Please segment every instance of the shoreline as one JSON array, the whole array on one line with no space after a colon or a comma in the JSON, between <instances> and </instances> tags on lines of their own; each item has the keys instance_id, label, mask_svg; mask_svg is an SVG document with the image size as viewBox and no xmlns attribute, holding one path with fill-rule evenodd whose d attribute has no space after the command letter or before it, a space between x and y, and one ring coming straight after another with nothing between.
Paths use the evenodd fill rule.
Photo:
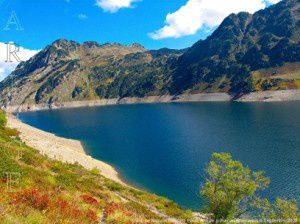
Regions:
<instances>
[{"instance_id":1,"label":"shoreline","mask_svg":"<svg viewBox=\"0 0 300 224\"><path fill-rule=\"evenodd\" d=\"M184 94L176 96L169 95L155 96L150 96L141 98L135 97L118 98L108 99L90 100L82 101L58 102L51 104L43 103L45 104L23 104L19 106L8 106L1 108L9 113L34 111L49 110L66 109L71 108L92 107L101 106L116 105L137 104L168 103L200 102L228 102L232 101L237 102L272 102L295 101L300 101L300 89L294 89L292 90L279 90L273 91L253 92L243 95L236 99L231 95L227 93L208 93L188 94Z\"/></svg>"},{"instance_id":2,"label":"shoreline","mask_svg":"<svg viewBox=\"0 0 300 224\"><path fill-rule=\"evenodd\" d=\"M17 129L20 133L20 138L29 146L36 149L42 154L54 159L64 162L71 163L78 163L89 170L96 168L100 171L102 176L126 186L130 186L121 176L114 167L100 160L98 160L88 155L85 150L80 141L73 139L69 139L57 136L49 132L44 131L24 123L12 114L16 112L23 112L47 110L53 110L73 108L92 107L114 105L139 104L168 103L201 102L230 102L230 101L247 103L248 102L275 102L296 101L300 101L300 90L281 90L275 91L253 92L242 96L237 99L233 100L233 97L226 93L202 93L190 95L180 95L176 97L167 95L161 96L153 96L141 98L131 97L132 98L112 99L106 99L90 101L76 101L64 103L56 103L51 105L47 104L31 105L11 106L3 108L7 115L7 127Z\"/></svg>"},{"instance_id":3,"label":"shoreline","mask_svg":"<svg viewBox=\"0 0 300 224\"><path fill-rule=\"evenodd\" d=\"M90 100L80 101L60 102L56 102L52 104L42 103L44 104L24 104L17 106L10 106L1 108L8 113L21 112L35 111L50 110L74 108L91 107L102 106L117 105L138 104L169 103L176 102L223 102L227 101L229 102L233 97L226 93L198 93L200 94L172 96L170 95L155 96L151 96L140 98L136 97L116 98L108 99Z\"/></svg>"},{"instance_id":4,"label":"shoreline","mask_svg":"<svg viewBox=\"0 0 300 224\"><path fill-rule=\"evenodd\" d=\"M7 127L16 129L20 132L20 136L21 140L31 147L39 151L42 155L46 155L50 158L64 162L73 164L77 162L85 168L89 170L96 168L99 170L101 175L109 179L126 186L130 186L121 179L121 177L114 167L100 160L95 159L88 155L86 153L80 141L72 139L69 139L57 136L51 133L36 128L24 123L13 115L8 113L7 114Z\"/></svg>"}]
</instances>

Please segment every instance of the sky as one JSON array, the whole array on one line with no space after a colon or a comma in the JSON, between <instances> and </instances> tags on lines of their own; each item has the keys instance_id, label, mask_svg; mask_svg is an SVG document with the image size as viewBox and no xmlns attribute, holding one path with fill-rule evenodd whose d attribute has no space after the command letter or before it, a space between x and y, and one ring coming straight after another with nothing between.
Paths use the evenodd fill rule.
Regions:
<instances>
[{"instance_id":1,"label":"sky","mask_svg":"<svg viewBox=\"0 0 300 224\"><path fill-rule=\"evenodd\" d=\"M9 63L5 62L7 47L4 43L11 42L17 43L20 47L19 58L24 61L31 57L47 45L58 39L63 38L76 41L81 43L85 41L96 41L101 44L108 42L126 44L139 43L149 49L157 49L165 47L179 49L188 47L200 39L204 39L213 32L227 15L244 11L253 13L279 1L280 0L0 0L0 81L10 73L17 65L18 61L14 60Z\"/></svg>"}]
</instances>

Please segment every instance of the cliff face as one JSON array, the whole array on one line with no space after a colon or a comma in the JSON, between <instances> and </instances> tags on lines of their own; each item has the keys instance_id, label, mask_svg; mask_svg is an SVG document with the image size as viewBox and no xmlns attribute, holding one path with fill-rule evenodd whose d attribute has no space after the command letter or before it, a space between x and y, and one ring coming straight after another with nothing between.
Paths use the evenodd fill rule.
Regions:
<instances>
[{"instance_id":1,"label":"cliff face","mask_svg":"<svg viewBox=\"0 0 300 224\"><path fill-rule=\"evenodd\" d=\"M191 48L182 50L162 49L150 52L138 44L127 46L116 44L108 44L100 45L95 42L87 42L80 44L73 41L57 40L26 62L21 63L13 73L0 84L0 106L6 106L36 104L50 104L63 102L132 97L158 96L165 95L177 95L183 93L201 93L224 92L236 96L255 91L292 89L300 88L300 0L284 0L277 4L252 15L244 12L228 16L211 36L194 44Z\"/></svg>"}]
</instances>

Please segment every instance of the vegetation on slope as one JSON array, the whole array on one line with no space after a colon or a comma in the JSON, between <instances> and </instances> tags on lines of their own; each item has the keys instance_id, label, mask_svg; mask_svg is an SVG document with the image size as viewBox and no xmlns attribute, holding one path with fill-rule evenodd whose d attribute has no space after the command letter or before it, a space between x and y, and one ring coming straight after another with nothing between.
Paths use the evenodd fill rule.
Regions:
<instances>
[{"instance_id":1,"label":"vegetation on slope","mask_svg":"<svg viewBox=\"0 0 300 224\"><path fill-rule=\"evenodd\" d=\"M252 73L253 87L256 91L274 90L295 89L299 89L300 87L300 63L288 63L278 68L274 68L262 69L256 71Z\"/></svg>"},{"instance_id":2,"label":"vegetation on slope","mask_svg":"<svg viewBox=\"0 0 300 224\"><path fill-rule=\"evenodd\" d=\"M151 194L121 185L105 178L96 170L89 171L76 164L68 164L53 160L41 155L35 150L27 146L21 142L16 131L5 127L6 121L4 113L0 111L0 216L0 223L7 224L18 223L39 224L66 223L87 224L103 222L108 224L151 223L172 223L173 219L183 223L187 220L192 218L192 213L182 209L177 205L167 199Z\"/></svg>"}]
</instances>

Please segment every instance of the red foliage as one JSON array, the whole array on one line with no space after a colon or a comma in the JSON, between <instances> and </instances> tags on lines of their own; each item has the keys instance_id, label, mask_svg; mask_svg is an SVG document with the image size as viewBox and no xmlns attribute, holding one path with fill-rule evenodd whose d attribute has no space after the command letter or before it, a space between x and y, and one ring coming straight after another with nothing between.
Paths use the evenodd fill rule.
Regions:
<instances>
[{"instance_id":1,"label":"red foliage","mask_svg":"<svg viewBox=\"0 0 300 224\"><path fill-rule=\"evenodd\" d=\"M81 195L80 198L87 204L97 206L99 205L99 202L97 201L98 200L88 195Z\"/></svg>"},{"instance_id":2,"label":"red foliage","mask_svg":"<svg viewBox=\"0 0 300 224\"><path fill-rule=\"evenodd\" d=\"M75 219L78 219L85 215L82 213L84 212L81 212L79 208L75 205L74 204L71 208L70 206L69 214L70 214L69 216Z\"/></svg>"},{"instance_id":3,"label":"red foliage","mask_svg":"<svg viewBox=\"0 0 300 224\"><path fill-rule=\"evenodd\" d=\"M7 178L5 177L1 178L0 179L0 183L7 183Z\"/></svg>"},{"instance_id":4,"label":"red foliage","mask_svg":"<svg viewBox=\"0 0 300 224\"><path fill-rule=\"evenodd\" d=\"M15 204L23 203L28 205L36 209L41 210L45 210L49 207L50 203L50 201L48 195L46 194L41 193L38 189L28 189L30 190L25 190L18 193L15 197L15 198L13 202Z\"/></svg>"},{"instance_id":5,"label":"red foliage","mask_svg":"<svg viewBox=\"0 0 300 224\"><path fill-rule=\"evenodd\" d=\"M58 209L61 215L75 219L77 219L83 216L84 214L80 210L76 204L72 204L61 198L58 198L55 202L54 204L55 208L53 209Z\"/></svg>"},{"instance_id":6,"label":"red foliage","mask_svg":"<svg viewBox=\"0 0 300 224\"><path fill-rule=\"evenodd\" d=\"M86 211L86 216L89 220L93 222L97 222L98 220L97 214L92 210L88 209L90 210Z\"/></svg>"},{"instance_id":7,"label":"red foliage","mask_svg":"<svg viewBox=\"0 0 300 224\"><path fill-rule=\"evenodd\" d=\"M49 214L53 214L58 215L63 219L72 220L78 220L78 223L80 223L80 220L87 220L91 223L96 223L98 219L96 212L90 209L86 211L81 210L78 205L76 200L68 201L60 197L55 198L57 199L50 200L48 194L42 192L38 189L35 188L31 189L25 190L15 193L12 198L13 198L12 203L15 205L26 205L38 210L50 212ZM93 205L98 205L99 202L94 198L86 195L82 195L81 198L83 200L87 203Z\"/></svg>"},{"instance_id":8,"label":"red foliage","mask_svg":"<svg viewBox=\"0 0 300 224\"><path fill-rule=\"evenodd\" d=\"M68 209L69 205L69 203L65 200L61 198L58 198L55 203L56 206L62 213Z\"/></svg>"}]
</instances>

